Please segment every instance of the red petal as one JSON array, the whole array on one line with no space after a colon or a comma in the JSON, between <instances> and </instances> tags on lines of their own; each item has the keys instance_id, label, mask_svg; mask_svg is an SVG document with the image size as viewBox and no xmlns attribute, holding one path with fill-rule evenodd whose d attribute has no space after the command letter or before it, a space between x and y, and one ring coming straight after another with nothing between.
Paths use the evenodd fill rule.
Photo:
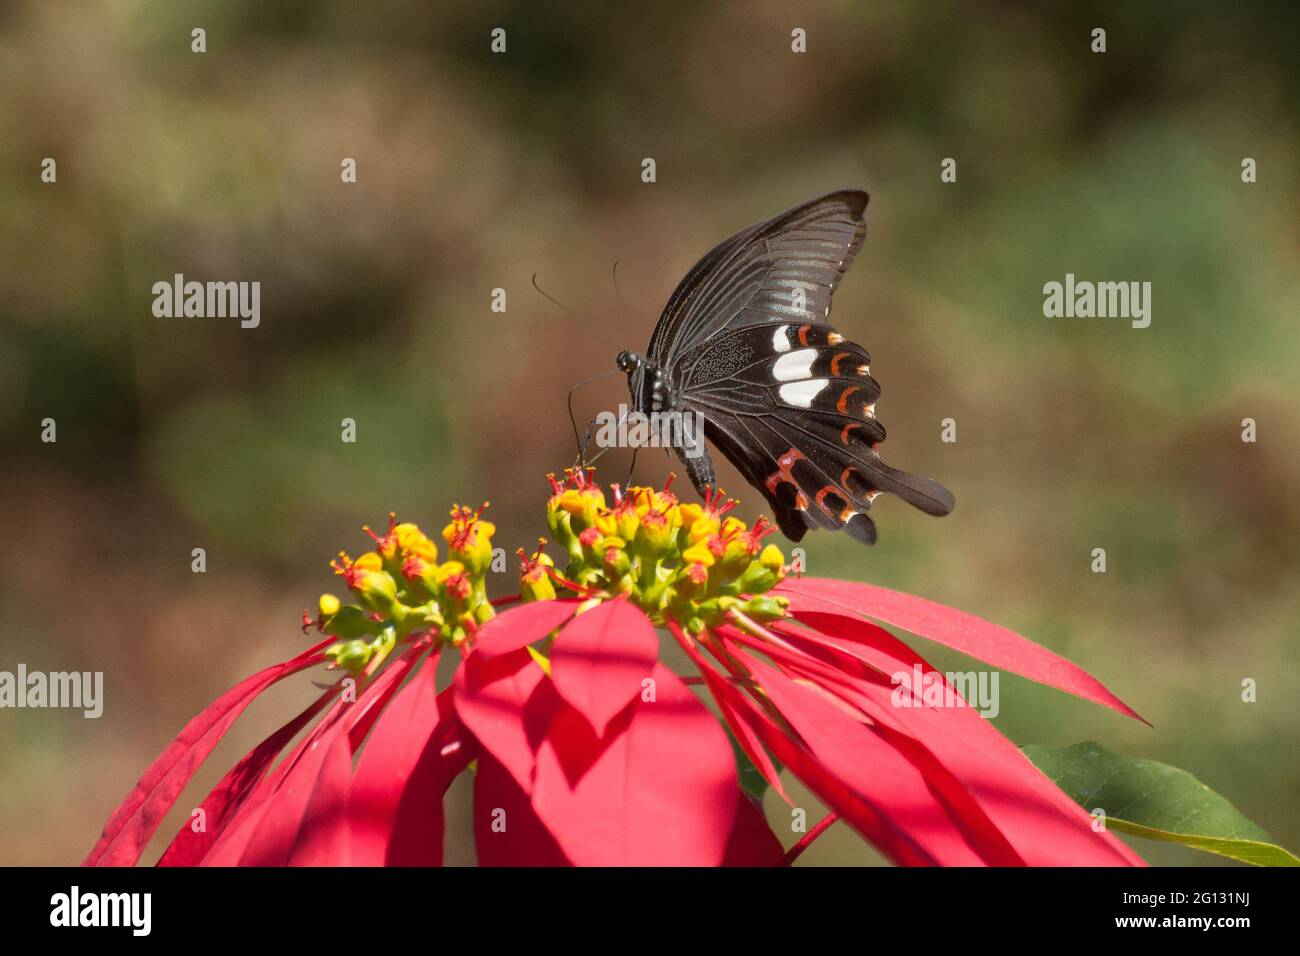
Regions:
<instances>
[{"instance_id":1,"label":"red petal","mask_svg":"<svg viewBox=\"0 0 1300 956\"><path fill-rule=\"evenodd\" d=\"M347 862L346 800L351 780L352 756L368 728L372 724L418 658L423 648L412 648L373 678L354 702L340 701L249 797L237 819L219 837L203 863L207 865L235 865L275 866L301 863L343 865Z\"/></svg>"},{"instance_id":2,"label":"red petal","mask_svg":"<svg viewBox=\"0 0 1300 956\"><path fill-rule=\"evenodd\" d=\"M791 598L791 611L798 620L805 614L818 612L860 619L873 618L927 638L998 667L1111 708L1140 720L1144 719L1082 668L1016 633L969 614L934 602L872 585L844 581L803 577L785 581L772 592Z\"/></svg>"},{"instance_id":3,"label":"red petal","mask_svg":"<svg viewBox=\"0 0 1300 956\"><path fill-rule=\"evenodd\" d=\"M878 762L889 772L889 768L914 782L912 795L930 819L938 813L942 825L942 810L930 799L923 780L905 762L901 768L897 766L897 755L883 748L879 758L867 755L865 767L844 767L840 760L825 761L805 748L802 741L791 738L752 698L727 681L710 681L711 690L746 717L772 753L839 815L896 862L908 865L930 865L941 863L980 862L971 850L962 851L959 839L953 847L940 842L935 856L935 838L922 833L919 839L899 824L898 806L908 795L897 798L891 790L881 790L889 781L874 782L870 778L872 766ZM801 687L813 706L830 712L825 722L835 724L850 719L826 700ZM692 642L683 641L683 646L705 676L715 671ZM863 772L869 776L865 783L857 779ZM849 720L861 729L864 725Z\"/></svg>"},{"instance_id":4,"label":"red petal","mask_svg":"<svg viewBox=\"0 0 1300 956\"><path fill-rule=\"evenodd\" d=\"M786 793L775 765L758 735L743 714L733 704L729 690L740 693L727 684L727 679L714 671L711 667L701 666L700 671L725 720L747 757L768 783L791 807L794 803ZM701 664L693 645L677 625L670 623L668 628L687 652ZM727 685L720 688L717 684Z\"/></svg>"},{"instance_id":5,"label":"red petal","mask_svg":"<svg viewBox=\"0 0 1300 956\"><path fill-rule=\"evenodd\" d=\"M719 686L720 692L731 699L738 712L742 712L775 756L822 800L870 841L897 862L914 865L932 864L936 861L904 834L898 833L878 808L870 800L834 775L803 747L792 740L749 698L733 686L724 683Z\"/></svg>"},{"instance_id":6,"label":"red petal","mask_svg":"<svg viewBox=\"0 0 1300 956\"><path fill-rule=\"evenodd\" d=\"M327 744L322 741L323 758L310 792L310 798L303 812L292 843L288 848L287 864L293 866L351 866L350 835L345 812L352 776L353 750L346 733L337 733ZM273 836L264 844L258 842L245 865L271 865L280 861ZM289 797L293 790L293 779L286 781L285 798ZM278 800L274 813L292 813L281 808ZM289 832L290 827L272 827L275 832ZM297 777L307 777L305 772Z\"/></svg>"},{"instance_id":7,"label":"red petal","mask_svg":"<svg viewBox=\"0 0 1300 956\"><path fill-rule=\"evenodd\" d=\"M540 640L571 617L580 603L575 600L548 600L523 604L499 613L479 629L474 636L474 649L484 660L506 654Z\"/></svg>"},{"instance_id":8,"label":"red petal","mask_svg":"<svg viewBox=\"0 0 1300 956\"><path fill-rule=\"evenodd\" d=\"M1029 865L1145 865L1143 860L1114 835L1093 833L1091 817L1048 779L992 724L971 707L896 706L891 689L864 679L856 682L862 693L853 699L875 718L916 739L952 775ZM845 651L889 675L905 672L910 676L915 665L949 683L908 646L874 624L827 615L806 615L803 621L836 624L847 641L776 625L778 633L798 646L812 648L816 645L848 675L856 663Z\"/></svg>"},{"instance_id":9,"label":"red petal","mask_svg":"<svg viewBox=\"0 0 1300 956\"><path fill-rule=\"evenodd\" d=\"M495 759L485 754L480 758L474 784L474 833L479 866L564 866L571 865L553 838L538 819L527 796L504 767Z\"/></svg>"},{"instance_id":10,"label":"red petal","mask_svg":"<svg viewBox=\"0 0 1300 956\"><path fill-rule=\"evenodd\" d=\"M675 675L656 663L653 675L657 686L655 701L638 699L611 722L603 739L596 739L586 719L562 701L539 752L531 802L539 817L570 860L579 865L682 865L715 866L722 863L741 795L730 745L716 719Z\"/></svg>"},{"instance_id":11,"label":"red petal","mask_svg":"<svg viewBox=\"0 0 1300 956\"><path fill-rule=\"evenodd\" d=\"M747 796L739 801L737 813L722 865L733 867L771 867L781 865L785 852L780 842L767 824L762 812Z\"/></svg>"},{"instance_id":12,"label":"red petal","mask_svg":"<svg viewBox=\"0 0 1300 956\"><path fill-rule=\"evenodd\" d=\"M482 748L502 763L525 793L531 792L535 766L535 755L559 699L552 684L524 648L500 656L486 659L475 649L456 671L454 699L455 709L462 725L472 733Z\"/></svg>"},{"instance_id":13,"label":"red petal","mask_svg":"<svg viewBox=\"0 0 1300 956\"><path fill-rule=\"evenodd\" d=\"M227 773L199 806L203 810L204 830L196 832L188 820L158 861L157 866L193 866L200 862L235 815L276 757L324 707L337 694L337 687L332 687L300 714L258 745Z\"/></svg>"},{"instance_id":14,"label":"red petal","mask_svg":"<svg viewBox=\"0 0 1300 956\"><path fill-rule=\"evenodd\" d=\"M127 866L136 864L142 851L173 804L200 765L251 701L266 688L287 676L323 662L322 650L336 640L330 637L289 660L265 669L237 684L192 719L154 761L108 821L100 838L82 865Z\"/></svg>"},{"instance_id":15,"label":"red petal","mask_svg":"<svg viewBox=\"0 0 1300 956\"><path fill-rule=\"evenodd\" d=\"M931 789L933 774L929 778L897 748L901 741L883 736L873 728L850 717L821 696L753 655L739 652L744 663L759 680L767 696L806 743L809 751L829 772L878 807L889 831L880 849L901 862L915 862L915 850L939 865L970 865L984 863L1011 865L1023 862L985 821L962 818L947 801L939 801Z\"/></svg>"},{"instance_id":16,"label":"red petal","mask_svg":"<svg viewBox=\"0 0 1300 956\"><path fill-rule=\"evenodd\" d=\"M441 865L443 856L443 799L450 783L466 766L472 756L468 747L459 745L451 688L438 695L436 688L436 658L431 657L386 709L360 756L348 802L347 814L351 837L351 866Z\"/></svg>"},{"instance_id":17,"label":"red petal","mask_svg":"<svg viewBox=\"0 0 1300 956\"><path fill-rule=\"evenodd\" d=\"M654 629L643 612L623 599L601 604L578 616L560 631L551 648L552 678L561 697L587 718L599 737L603 735L610 720L641 692L643 682L650 677L657 659L659 642Z\"/></svg>"}]
</instances>

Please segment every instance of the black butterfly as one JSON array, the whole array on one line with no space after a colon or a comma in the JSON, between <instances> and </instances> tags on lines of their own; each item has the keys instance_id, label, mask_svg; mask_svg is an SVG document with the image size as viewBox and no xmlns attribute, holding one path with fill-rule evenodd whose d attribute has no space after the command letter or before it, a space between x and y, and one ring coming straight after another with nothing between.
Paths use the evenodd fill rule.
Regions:
<instances>
[{"instance_id":1,"label":"black butterfly","mask_svg":"<svg viewBox=\"0 0 1300 956\"><path fill-rule=\"evenodd\" d=\"M847 189L828 194L733 235L710 250L679 283L655 327L646 358L624 350L616 360L627 375L634 409L640 412L693 412L704 417L704 434L767 499L785 536L798 542L809 528L843 529L867 545L876 542L876 527L866 513L877 494L888 491L931 515L943 516L954 508L954 496L935 480L884 465L875 448L886 436L873 411L881 389L870 374L868 353L826 325L832 295L865 240L867 193ZM714 483L714 468L705 448L674 446L694 487L701 494Z\"/></svg>"}]
</instances>

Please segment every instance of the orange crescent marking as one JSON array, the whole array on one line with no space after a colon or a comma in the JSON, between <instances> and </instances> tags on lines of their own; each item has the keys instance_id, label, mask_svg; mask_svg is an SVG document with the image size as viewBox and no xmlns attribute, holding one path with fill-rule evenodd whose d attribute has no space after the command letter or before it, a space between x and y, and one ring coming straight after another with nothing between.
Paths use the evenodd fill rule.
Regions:
<instances>
[{"instance_id":1,"label":"orange crescent marking","mask_svg":"<svg viewBox=\"0 0 1300 956\"><path fill-rule=\"evenodd\" d=\"M860 427L858 422L850 422L843 427L840 438L842 443L847 446L849 443L849 434L850 430Z\"/></svg>"},{"instance_id":2,"label":"orange crescent marking","mask_svg":"<svg viewBox=\"0 0 1300 956\"><path fill-rule=\"evenodd\" d=\"M807 333L811 328L811 324L805 324L798 330L798 338L801 346L807 346Z\"/></svg>"},{"instance_id":3,"label":"orange crescent marking","mask_svg":"<svg viewBox=\"0 0 1300 956\"><path fill-rule=\"evenodd\" d=\"M831 364L831 371L833 376L837 376L840 374L838 366L841 360L849 356L852 353L844 352L839 352L833 358Z\"/></svg>"},{"instance_id":4,"label":"orange crescent marking","mask_svg":"<svg viewBox=\"0 0 1300 956\"><path fill-rule=\"evenodd\" d=\"M861 387L855 385L847 387L840 397L837 403L837 409L842 413L847 413L846 402L849 396Z\"/></svg>"},{"instance_id":5,"label":"orange crescent marking","mask_svg":"<svg viewBox=\"0 0 1300 956\"><path fill-rule=\"evenodd\" d=\"M842 498L844 497L840 489L832 485L827 485L817 492L815 498L816 502L823 512L830 516L834 516L834 514L826 504L824 499L828 495L833 494Z\"/></svg>"}]
</instances>

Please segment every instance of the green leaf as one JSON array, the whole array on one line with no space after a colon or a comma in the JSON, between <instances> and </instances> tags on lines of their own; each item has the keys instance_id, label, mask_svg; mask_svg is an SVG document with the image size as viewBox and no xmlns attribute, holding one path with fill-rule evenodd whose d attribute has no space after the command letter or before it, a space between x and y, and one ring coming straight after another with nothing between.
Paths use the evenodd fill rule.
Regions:
<instances>
[{"instance_id":1,"label":"green leaf","mask_svg":"<svg viewBox=\"0 0 1300 956\"><path fill-rule=\"evenodd\" d=\"M1299 866L1300 859L1275 843L1268 833L1240 813L1230 802L1185 771L1163 763L1113 753L1092 741L1065 747L1027 745L1021 749L1030 760L1085 810L1103 809L1108 827L1116 831L1155 840L1178 843L1247 863L1264 866Z\"/></svg>"},{"instance_id":2,"label":"green leaf","mask_svg":"<svg viewBox=\"0 0 1300 956\"><path fill-rule=\"evenodd\" d=\"M767 781L759 770L750 760L729 728L726 728L736 762L739 780L742 790L756 800L760 805L769 786ZM779 773L781 764L777 763L776 766Z\"/></svg>"}]
</instances>

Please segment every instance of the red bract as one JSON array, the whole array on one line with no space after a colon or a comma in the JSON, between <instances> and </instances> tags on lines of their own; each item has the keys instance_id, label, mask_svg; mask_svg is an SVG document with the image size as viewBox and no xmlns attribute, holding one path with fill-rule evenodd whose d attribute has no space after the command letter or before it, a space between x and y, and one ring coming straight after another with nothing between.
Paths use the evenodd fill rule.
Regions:
<instances>
[{"instance_id":1,"label":"red bract","mask_svg":"<svg viewBox=\"0 0 1300 956\"><path fill-rule=\"evenodd\" d=\"M1005 669L1137 717L1135 713L1083 670L1007 629L928 601L869 585L811 578L781 579L779 553L751 561L760 546L722 545L711 565L702 548L720 534L741 543L739 533L708 512L643 537L626 507L609 520L598 546L574 539L573 551L612 574L640 579L643 587L617 591L575 557L566 578L536 556L526 561L527 597L538 598L552 576L562 597L500 601L495 613L460 589L441 607L436 600L441 581L466 581L472 596L484 591L469 561L480 559L462 540L454 567L424 573L418 594L436 599L416 609L391 610L399 627L361 648L322 643L241 683L188 724L114 814L86 864L133 865L197 768L250 701L280 679L327 661L355 660L355 669L236 764L201 803L158 861L164 865L439 865L444 841L443 797L454 778L474 768L473 837L482 865L772 865L792 861L833 819L843 820L894 862L907 865L1140 865L1142 861L1046 778L913 649L876 622L889 623ZM729 735L784 801L778 764L803 782L834 814L787 850L741 786ZM368 623L408 600L382 568L404 566L400 547L420 547L433 569L432 545L410 526L394 525L386 552L357 562L367 573L356 585L371 610L346 618L337 599L322 600L322 619ZM646 574L638 556L670 554L674 533L682 536L681 592L661 592L665 574ZM948 698L897 706L898 675L920 672ZM603 522L589 488L552 499L552 515L589 513ZM717 569L732 581L766 583L767 596L718 600ZM678 676L664 665L657 628L667 630L696 671ZM461 656L449 686L436 686L439 652L448 647ZM679 606L676 617L646 610L645 594L661 594L657 607ZM644 505L659 518L676 505L665 495ZM716 716L690 685L716 704Z\"/></svg>"}]
</instances>

